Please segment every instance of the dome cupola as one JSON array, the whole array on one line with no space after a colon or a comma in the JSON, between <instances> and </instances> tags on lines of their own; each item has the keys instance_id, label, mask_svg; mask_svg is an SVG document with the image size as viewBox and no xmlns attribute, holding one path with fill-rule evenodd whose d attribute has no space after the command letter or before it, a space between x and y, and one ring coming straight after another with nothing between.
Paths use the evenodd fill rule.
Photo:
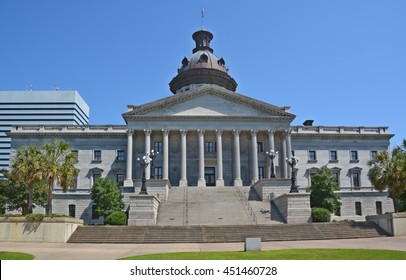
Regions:
<instances>
[{"instance_id":1,"label":"dome cupola","mask_svg":"<svg viewBox=\"0 0 406 280\"><path fill-rule=\"evenodd\" d=\"M233 78L228 75L228 69L225 64L225 60L221 57L219 58L213 54L213 50L210 46L211 41L213 38L213 34L206 30L200 30L191 35L196 44L195 48L193 50L193 54L189 57L184 57L178 70L178 75L171 80L170 85L170 90L175 94L190 90L204 84L214 84L225 88L232 91L236 91L237 84Z\"/></svg>"}]
</instances>

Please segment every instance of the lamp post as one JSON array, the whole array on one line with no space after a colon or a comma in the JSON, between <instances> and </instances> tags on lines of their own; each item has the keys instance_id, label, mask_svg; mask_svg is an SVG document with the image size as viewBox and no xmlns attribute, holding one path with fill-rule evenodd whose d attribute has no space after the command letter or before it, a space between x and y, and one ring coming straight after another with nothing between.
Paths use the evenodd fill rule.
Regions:
<instances>
[{"instance_id":1,"label":"lamp post","mask_svg":"<svg viewBox=\"0 0 406 280\"><path fill-rule=\"evenodd\" d=\"M291 186L290 193L298 193L298 186L296 186L296 176L294 168L298 162L298 158L292 155L290 159L288 158L286 158L286 160L287 164L291 167L292 171L291 180L292 181Z\"/></svg>"},{"instance_id":2,"label":"lamp post","mask_svg":"<svg viewBox=\"0 0 406 280\"><path fill-rule=\"evenodd\" d=\"M271 176L269 177L273 178L276 178L274 168L274 159L277 157L278 153L279 152L271 150L270 152L267 151L266 153L270 159L271 161Z\"/></svg>"},{"instance_id":3,"label":"lamp post","mask_svg":"<svg viewBox=\"0 0 406 280\"><path fill-rule=\"evenodd\" d=\"M147 153L147 156L149 156L151 164L150 169L151 167L151 178L154 179L155 179L155 173L153 167L153 162L155 158L159 155L159 152L157 152L155 153L153 149L152 149L150 154Z\"/></svg>"},{"instance_id":4,"label":"lamp post","mask_svg":"<svg viewBox=\"0 0 406 280\"><path fill-rule=\"evenodd\" d=\"M138 158L137 157L137 161L143 169L142 183L141 190L139 194L149 194L147 193L146 180L146 173L145 171L149 164L149 162L146 156L143 156L142 159Z\"/></svg>"}]
</instances>

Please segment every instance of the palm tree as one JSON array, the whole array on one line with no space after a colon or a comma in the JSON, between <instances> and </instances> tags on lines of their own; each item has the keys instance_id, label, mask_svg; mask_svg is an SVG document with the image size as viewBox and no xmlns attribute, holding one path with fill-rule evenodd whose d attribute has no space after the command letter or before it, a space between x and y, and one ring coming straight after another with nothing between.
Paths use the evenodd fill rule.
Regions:
<instances>
[{"instance_id":1,"label":"palm tree","mask_svg":"<svg viewBox=\"0 0 406 280\"><path fill-rule=\"evenodd\" d=\"M46 211L48 215L52 214L52 206L53 190L56 184L60 183L65 192L69 186L73 186L74 179L78 172L78 170L73 166L76 161L76 154L71 152L70 146L67 142L56 140L58 139L54 139L50 142L45 142L42 147L43 147L44 162L43 163L43 174L47 181L48 187L48 199Z\"/></svg>"},{"instance_id":2,"label":"palm tree","mask_svg":"<svg viewBox=\"0 0 406 280\"><path fill-rule=\"evenodd\" d=\"M368 177L371 182L377 190L382 191L388 188L389 196L393 199L394 205L394 209L396 213L398 209L397 197L402 190L403 192L406 188L406 154L404 150L400 147L395 147L390 156L387 151L379 152L374 160L370 160L367 164L371 167L368 173Z\"/></svg>"},{"instance_id":3,"label":"palm tree","mask_svg":"<svg viewBox=\"0 0 406 280\"><path fill-rule=\"evenodd\" d=\"M21 182L25 181L28 185L28 213L32 213L33 207L33 193L34 185L41 180L43 175L42 170L41 164L42 160L42 154L40 150L35 146L30 146L28 147L23 147L18 150L12 161L12 170L11 174L12 178L16 179L16 182Z\"/></svg>"}]
</instances>

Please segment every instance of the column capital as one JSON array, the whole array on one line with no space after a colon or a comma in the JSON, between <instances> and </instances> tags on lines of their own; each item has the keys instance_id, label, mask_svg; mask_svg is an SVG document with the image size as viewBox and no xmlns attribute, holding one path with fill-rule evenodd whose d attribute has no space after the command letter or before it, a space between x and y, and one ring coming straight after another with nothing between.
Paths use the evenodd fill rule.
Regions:
<instances>
[{"instance_id":1,"label":"column capital","mask_svg":"<svg viewBox=\"0 0 406 280\"><path fill-rule=\"evenodd\" d=\"M287 137L291 135L292 131L291 129L287 129L283 131L283 136Z\"/></svg>"},{"instance_id":2,"label":"column capital","mask_svg":"<svg viewBox=\"0 0 406 280\"><path fill-rule=\"evenodd\" d=\"M258 132L258 130L250 130L250 132L252 136L256 136Z\"/></svg>"},{"instance_id":3,"label":"column capital","mask_svg":"<svg viewBox=\"0 0 406 280\"><path fill-rule=\"evenodd\" d=\"M218 135L222 135L223 131L224 130L217 129L215 131L217 136Z\"/></svg>"},{"instance_id":4,"label":"column capital","mask_svg":"<svg viewBox=\"0 0 406 280\"><path fill-rule=\"evenodd\" d=\"M205 131L204 129L198 129L197 131L199 135L204 135Z\"/></svg>"},{"instance_id":5,"label":"column capital","mask_svg":"<svg viewBox=\"0 0 406 280\"><path fill-rule=\"evenodd\" d=\"M268 135L274 135L276 131L277 130L271 129L269 130L267 130Z\"/></svg>"},{"instance_id":6,"label":"column capital","mask_svg":"<svg viewBox=\"0 0 406 280\"><path fill-rule=\"evenodd\" d=\"M127 134L128 135L133 135L134 131L134 129L128 129L126 130Z\"/></svg>"},{"instance_id":7,"label":"column capital","mask_svg":"<svg viewBox=\"0 0 406 280\"><path fill-rule=\"evenodd\" d=\"M235 136L239 135L241 132L241 131L237 129L233 129L233 131L232 131Z\"/></svg>"},{"instance_id":8,"label":"column capital","mask_svg":"<svg viewBox=\"0 0 406 280\"><path fill-rule=\"evenodd\" d=\"M144 132L146 136L150 136L152 134L152 130L150 129L144 129Z\"/></svg>"},{"instance_id":9,"label":"column capital","mask_svg":"<svg viewBox=\"0 0 406 280\"><path fill-rule=\"evenodd\" d=\"M187 136L186 135L188 131L189 130L181 129L179 130L181 135L183 136Z\"/></svg>"},{"instance_id":10,"label":"column capital","mask_svg":"<svg viewBox=\"0 0 406 280\"><path fill-rule=\"evenodd\" d=\"M170 132L170 130L168 129L162 129L162 132L164 136L168 136Z\"/></svg>"}]
</instances>

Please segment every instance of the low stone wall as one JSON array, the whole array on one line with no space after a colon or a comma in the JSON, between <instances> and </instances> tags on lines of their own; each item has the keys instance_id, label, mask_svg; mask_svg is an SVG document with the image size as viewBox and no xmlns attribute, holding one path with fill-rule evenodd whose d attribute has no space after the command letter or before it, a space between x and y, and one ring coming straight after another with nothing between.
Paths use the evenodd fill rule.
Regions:
<instances>
[{"instance_id":1,"label":"low stone wall","mask_svg":"<svg viewBox=\"0 0 406 280\"><path fill-rule=\"evenodd\" d=\"M289 192L290 191L291 181L290 179L260 179L252 186L258 194L260 197L262 201L270 200L281 195Z\"/></svg>"},{"instance_id":2,"label":"low stone wall","mask_svg":"<svg viewBox=\"0 0 406 280\"><path fill-rule=\"evenodd\" d=\"M271 200L272 201L283 217L287 224L299 223L304 223L311 222L310 193L286 193Z\"/></svg>"},{"instance_id":3,"label":"low stone wall","mask_svg":"<svg viewBox=\"0 0 406 280\"><path fill-rule=\"evenodd\" d=\"M0 242L39 242L62 243L66 243L69 238L79 225L83 225L83 221L75 218L45 218L41 221L29 221L24 217L0 217Z\"/></svg>"},{"instance_id":4,"label":"low stone wall","mask_svg":"<svg viewBox=\"0 0 406 280\"><path fill-rule=\"evenodd\" d=\"M165 202L168 198L169 190L171 186L168 180L163 180L151 179L149 180L148 180L146 185L147 187L147 191L149 195L153 195L157 197L161 202ZM135 194L139 194L140 190L141 190L142 180L138 179L134 181L134 188Z\"/></svg>"},{"instance_id":5,"label":"low stone wall","mask_svg":"<svg viewBox=\"0 0 406 280\"><path fill-rule=\"evenodd\" d=\"M389 234L393 236L406 236L406 213L387 213L389 214L376 215L366 216L366 221L371 221L375 223Z\"/></svg>"}]
</instances>

